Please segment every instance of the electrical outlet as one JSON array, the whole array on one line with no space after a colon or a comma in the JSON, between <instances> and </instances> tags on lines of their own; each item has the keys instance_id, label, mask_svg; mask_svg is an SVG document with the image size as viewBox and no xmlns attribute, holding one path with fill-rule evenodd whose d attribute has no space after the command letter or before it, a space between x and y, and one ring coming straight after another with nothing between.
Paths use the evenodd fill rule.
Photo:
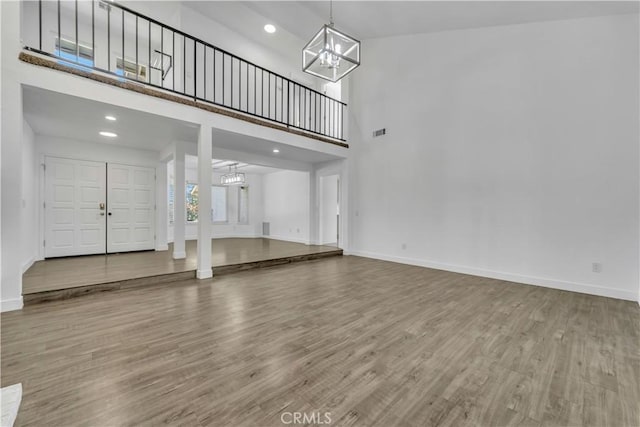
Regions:
<instances>
[{"instance_id":1,"label":"electrical outlet","mask_svg":"<svg viewBox=\"0 0 640 427\"><path fill-rule=\"evenodd\" d=\"M597 262L593 262L592 265L592 272L596 273L600 273L602 271L602 267L601 263Z\"/></svg>"}]
</instances>

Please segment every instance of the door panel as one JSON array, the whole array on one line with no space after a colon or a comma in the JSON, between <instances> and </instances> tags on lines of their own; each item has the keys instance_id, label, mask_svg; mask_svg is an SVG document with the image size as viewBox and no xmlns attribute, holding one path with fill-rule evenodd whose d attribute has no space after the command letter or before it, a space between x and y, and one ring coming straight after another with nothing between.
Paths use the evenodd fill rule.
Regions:
<instances>
[{"instance_id":1,"label":"door panel","mask_svg":"<svg viewBox=\"0 0 640 427\"><path fill-rule=\"evenodd\" d=\"M107 167L108 185L107 195L108 203L107 242L107 253L155 249L155 169L110 163Z\"/></svg>"},{"instance_id":2,"label":"door panel","mask_svg":"<svg viewBox=\"0 0 640 427\"><path fill-rule=\"evenodd\" d=\"M104 253L106 245L106 220L105 211L100 209L100 204L105 203L106 185L106 165L102 162L83 161L50 157L45 157L45 257L53 257Z\"/></svg>"}]
</instances>

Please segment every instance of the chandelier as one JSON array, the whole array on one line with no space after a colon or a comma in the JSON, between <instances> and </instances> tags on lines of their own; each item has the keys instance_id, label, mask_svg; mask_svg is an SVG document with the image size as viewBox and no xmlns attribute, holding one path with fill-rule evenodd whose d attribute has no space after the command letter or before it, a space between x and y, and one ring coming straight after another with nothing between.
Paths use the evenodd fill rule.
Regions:
<instances>
[{"instance_id":1,"label":"chandelier","mask_svg":"<svg viewBox=\"0 0 640 427\"><path fill-rule=\"evenodd\" d=\"M245 184L245 173L237 173L237 163L233 165L229 165L229 172L226 174L221 176L221 181L220 181L222 185L241 185ZM232 171L232 167L235 167L234 171Z\"/></svg>"},{"instance_id":2,"label":"chandelier","mask_svg":"<svg viewBox=\"0 0 640 427\"><path fill-rule=\"evenodd\" d=\"M330 23L323 26L320 30L303 49L303 71L332 82L336 82L360 65L360 42L338 30L334 26L332 11L332 1L330 1Z\"/></svg>"}]
</instances>

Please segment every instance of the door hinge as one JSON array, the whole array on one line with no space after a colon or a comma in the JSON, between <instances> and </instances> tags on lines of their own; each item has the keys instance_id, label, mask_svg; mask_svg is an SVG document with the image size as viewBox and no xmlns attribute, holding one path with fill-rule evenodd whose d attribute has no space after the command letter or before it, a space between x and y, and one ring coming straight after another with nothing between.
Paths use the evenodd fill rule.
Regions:
<instances>
[{"instance_id":1,"label":"door hinge","mask_svg":"<svg viewBox=\"0 0 640 427\"><path fill-rule=\"evenodd\" d=\"M46 163L44 163L42 164L43 170L47 171L46 170Z\"/></svg>"},{"instance_id":2,"label":"door hinge","mask_svg":"<svg viewBox=\"0 0 640 427\"><path fill-rule=\"evenodd\" d=\"M43 202L43 208L46 208L46 202Z\"/></svg>"},{"instance_id":3,"label":"door hinge","mask_svg":"<svg viewBox=\"0 0 640 427\"><path fill-rule=\"evenodd\" d=\"M43 240L43 247L46 247L46 240Z\"/></svg>"}]
</instances>

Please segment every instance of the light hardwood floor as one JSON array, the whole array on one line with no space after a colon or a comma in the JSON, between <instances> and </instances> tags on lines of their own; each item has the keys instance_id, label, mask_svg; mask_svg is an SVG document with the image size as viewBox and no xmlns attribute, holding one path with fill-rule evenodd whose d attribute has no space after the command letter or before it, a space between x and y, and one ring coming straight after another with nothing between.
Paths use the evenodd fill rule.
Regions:
<instances>
[{"instance_id":1,"label":"light hardwood floor","mask_svg":"<svg viewBox=\"0 0 640 427\"><path fill-rule=\"evenodd\" d=\"M355 257L346 256L240 273L201 281L194 280L29 306L22 311L2 313L2 386L22 381L24 394L18 426L206 425L225 426L281 426L282 412L330 412L332 425L421 426L640 426L640 309L636 303L505 282Z\"/></svg>"},{"instance_id":2,"label":"light hardwood floor","mask_svg":"<svg viewBox=\"0 0 640 427\"><path fill-rule=\"evenodd\" d=\"M102 283L141 278L157 275L191 271L195 271L197 262L197 241L186 241L186 259L172 259L172 244L169 251L151 251L63 258L54 258L36 262L23 276L23 295L61 289L66 289ZM218 267L297 256L335 251L335 246L309 245L265 238L224 238L222 239L212 239L212 266Z\"/></svg>"}]
</instances>

